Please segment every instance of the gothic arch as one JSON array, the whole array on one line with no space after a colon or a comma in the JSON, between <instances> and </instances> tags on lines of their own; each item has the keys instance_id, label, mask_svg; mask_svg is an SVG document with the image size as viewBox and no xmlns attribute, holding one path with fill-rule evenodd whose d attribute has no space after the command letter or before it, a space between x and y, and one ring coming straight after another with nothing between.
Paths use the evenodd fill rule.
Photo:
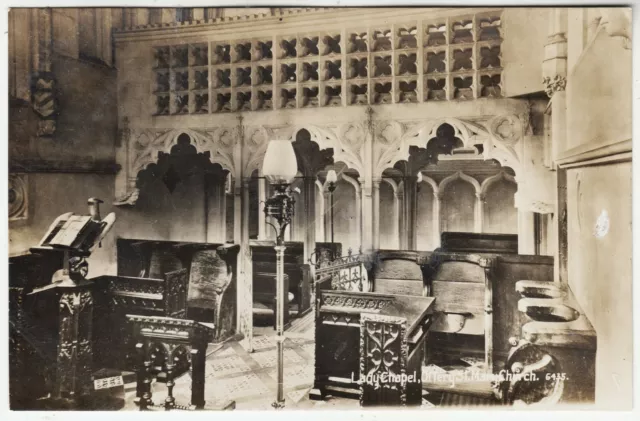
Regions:
<instances>
[{"instance_id":1,"label":"gothic arch","mask_svg":"<svg viewBox=\"0 0 640 421\"><path fill-rule=\"evenodd\" d=\"M424 182L430 185L434 193L434 195L439 195L439 187L437 183L431 177L425 176L423 173L422 175L422 182Z\"/></svg>"},{"instance_id":2,"label":"gothic arch","mask_svg":"<svg viewBox=\"0 0 640 421\"><path fill-rule=\"evenodd\" d=\"M517 185L515 177L510 175L503 170L498 173L484 180L480 188L480 193L483 198L491 186L495 183L501 180L505 180Z\"/></svg>"},{"instance_id":3,"label":"gothic arch","mask_svg":"<svg viewBox=\"0 0 640 421\"><path fill-rule=\"evenodd\" d=\"M307 130L311 136L311 141L319 145L320 150L333 148L333 155L334 163L342 162L349 168L356 170L360 174L364 174L364 169L362 151L366 134L363 124L357 123L350 123L335 127L325 127L309 124L294 126L291 130L291 135L287 137L293 142L301 130Z\"/></svg>"},{"instance_id":4,"label":"gothic arch","mask_svg":"<svg viewBox=\"0 0 640 421\"><path fill-rule=\"evenodd\" d=\"M236 173L231 151L235 142L236 135L234 127L219 127L214 129L198 130L186 128L161 131L144 130L130 143L130 151L132 156L129 174L130 177L137 177L138 172L144 169L150 164L156 162L159 152L170 153L172 147L177 144L178 137L182 134L188 135L192 144L198 152L204 153L209 152L211 161L220 165L232 173Z\"/></svg>"},{"instance_id":5,"label":"gothic arch","mask_svg":"<svg viewBox=\"0 0 640 421\"><path fill-rule=\"evenodd\" d=\"M341 178L353 186L357 195L360 191L361 187L359 181L354 178L346 174L343 173L339 175Z\"/></svg>"},{"instance_id":6,"label":"gothic arch","mask_svg":"<svg viewBox=\"0 0 640 421\"><path fill-rule=\"evenodd\" d=\"M502 165L511 167L518 175L520 171L520 160L514 147L517 142L521 140L523 133L523 127L519 117L514 115L504 115L495 117L483 122L473 122L451 117L440 118L419 122L406 124L395 121L382 121L377 123L376 140L380 142L383 147L376 154L374 169L374 177L380 177L385 170L392 167L399 161L409 159L409 151L411 146L424 148L429 140L436 136L437 129L443 124L449 124L454 130L454 136L461 140L465 148L470 148L480 144L484 145L481 155L485 160L494 159L498 160Z\"/></svg>"},{"instance_id":7,"label":"gothic arch","mask_svg":"<svg viewBox=\"0 0 640 421\"><path fill-rule=\"evenodd\" d=\"M405 142L410 146L422 146L431 139L437 136L437 129L444 124L450 125L454 130L454 136L462 140L465 147L470 147L477 143L477 137L489 134L476 125L456 118L447 117L432 120L424 122L413 130L406 132L404 138Z\"/></svg>"},{"instance_id":8,"label":"gothic arch","mask_svg":"<svg viewBox=\"0 0 640 421\"><path fill-rule=\"evenodd\" d=\"M481 187L479 182L474 178L466 174L461 171L457 171L457 172L449 176L442 180L438 186L438 193L440 196L445 192L447 186L452 182L457 180L461 180L465 181L469 183L474 187L476 195L481 194Z\"/></svg>"},{"instance_id":9,"label":"gothic arch","mask_svg":"<svg viewBox=\"0 0 640 421\"><path fill-rule=\"evenodd\" d=\"M393 190L394 194L396 194L398 190L399 187L397 182L394 180L390 178L383 178L382 180L391 186Z\"/></svg>"}]
</instances>

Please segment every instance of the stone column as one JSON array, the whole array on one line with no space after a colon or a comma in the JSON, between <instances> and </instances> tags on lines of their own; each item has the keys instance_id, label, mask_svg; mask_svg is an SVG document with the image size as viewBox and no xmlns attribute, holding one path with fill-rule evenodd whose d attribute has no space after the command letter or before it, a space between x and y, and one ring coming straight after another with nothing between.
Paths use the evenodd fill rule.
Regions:
<instances>
[{"instance_id":1,"label":"stone column","mask_svg":"<svg viewBox=\"0 0 640 421\"><path fill-rule=\"evenodd\" d=\"M235 179L234 200L234 243L240 244L239 262L239 276L237 290L238 310L237 329L252 344L253 328L253 293L251 259L251 253L249 243L249 185L250 179Z\"/></svg>"},{"instance_id":2,"label":"stone column","mask_svg":"<svg viewBox=\"0 0 640 421\"><path fill-rule=\"evenodd\" d=\"M305 232L304 243L304 263L306 264L311 255L315 250L316 243L315 208L315 200L316 190L315 177L304 177L303 190L305 209L304 208L306 225L304 228Z\"/></svg>"},{"instance_id":3,"label":"stone column","mask_svg":"<svg viewBox=\"0 0 640 421\"><path fill-rule=\"evenodd\" d=\"M547 44L545 46L545 59L543 63L543 82L545 86L545 90L550 99L551 127L551 169L556 169L556 160L570 146L567 139L566 116L566 80L568 64L567 59L567 9L559 8L549 9L549 28ZM558 242L554 256L554 271L556 280L561 279L562 265L563 231L566 232L566 227L561 226L565 221L561 214L564 210L562 200L559 196L556 205L556 230ZM526 245L520 245L530 241L528 235L533 236L533 222L527 224L532 232L529 234L521 228L521 219L526 219L519 215L519 248L519 253L523 253L526 249ZM524 237L520 237L521 231Z\"/></svg>"},{"instance_id":4,"label":"stone column","mask_svg":"<svg viewBox=\"0 0 640 421\"><path fill-rule=\"evenodd\" d=\"M252 265L251 252L249 244L249 208L250 198L249 191L250 178L244 178L242 185L242 218L241 243L241 250L243 262L245 290L244 305L245 316L247 319L247 330L244 336L248 336L251 344L253 336L253 286Z\"/></svg>"},{"instance_id":5,"label":"stone column","mask_svg":"<svg viewBox=\"0 0 640 421\"><path fill-rule=\"evenodd\" d=\"M220 191L219 207L218 207L220 214L219 218L220 224L218 228L218 237L221 243L226 243L227 239L227 204L226 183L224 180L221 185Z\"/></svg>"},{"instance_id":6,"label":"stone column","mask_svg":"<svg viewBox=\"0 0 640 421\"><path fill-rule=\"evenodd\" d=\"M319 232L315 239L320 238L324 242L326 234L325 225L325 204L323 188L322 184L319 180L315 180L315 193L317 200L318 198L319 209L316 215L316 228L319 228Z\"/></svg>"},{"instance_id":7,"label":"stone column","mask_svg":"<svg viewBox=\"0 0 640 421\"><path fill-rule=\"evenodd\" d=\"M362 192L361 185L357 182L354 186L356 193L356 223L358 232L357 233L358 244L360 247L363 243L362 232L363 234L362 217Z\"/></svg>"},{"instance_id":8,"label":"stone column","mask_svg":"<svg viewBox=\"0 0 640 421\"><path fill-rule=\"evenodd\" d=\"M258 180L258 195L259 205L258 228L258 240L267 240L266 229L266 220L264 216L264 207L266 199L266 181L263 177Z\"/></svg>"},{"instance_id":9,"label":"stone column","mask_svg":"<svg viewBox=\"0 0 640 421\"><path fill-rule=\"evenodd\" d=\"M404 183L402 183L396 191L395 195L398 208L397 220L398 230L398 249L406 249L406 230L404 214L405 201L404 192Z\"/></svg>"},{"instance_id":10,"label":"stone column","mask_svg":"<svg viewBox=\"0 0 640 421\"><path fill-rule=\"evenodd\" d=\"M374 179L372 185L372 202L373 208L372 212L373 226L372 225L373 231L373 248L377 251L380 247L380 185L381 179Z\"/></svg>"},{"instance_id":11,"label":"stone column","mask_svg":"<svg viewBox=\"0 0 640 421\"><path fill-rule=\"evenodd\" d=\"M406 239L403 249L410 250L415 250L417 241L416 232L417 200L417 176L407 176L404 181L404 209L405 235Z\"/></svg>"},{"instance_id":12,"label":"stone column","mask_svg":"<svg viewBox=\"0 0 640 421\"><path fill-rule=\"evenodd\" d=\"M353 244L355 248L359 247L362 243L362 230L361 219L362 221L361 212L362 212L361 207L361 184L356 179L349 176L343 173L341 176L342 179L352 185L355 191L355 205L356 211L355 218L356 232L350 234L349 244ZM355 237L356 242L351 240ZM346 251L343 245L343 249Z\"/></svg>"},{"instance_id":13,"label":"stone column","mask_svg":"<svg viewBox=\"0 0 640 421\"><path fill-rule=\"evenodd\" d=\"M207 203L206 206L207 213L206 217L207 225L205 228L207 233L206 238L206 242L223 243L226 241L226 205L225 182L224 178L213 177L205 180L206 196Z\"/></svg>"},{"instance_id":14,"label":"stone column","mask_svg":"<svg viewBox=\"0 0 640 421\"><path fill-rule=\"evenodd\" d=\"M568 228L567 189L567 180L566 169L559 169L557 172L557 188L558 186L556 205L556 217L555 217L557 233L557 246L554 255L554 280L557 282L568 283Z\"/></svg>"},{"instance_id":15,"label":"stone column","mask_svg":"<svg viewBox=\"0 0 640 421\"><path fill-rule=\"evenodd\" d=\"M567 69L567 40L566 36L567 24L567 10L562 8L549 9L550 16L549 23L549 34L545 50L545 58L543 62L543 82L547 94L551 100L552 148L552 159L554 162L562 152L567 149L566 138L566 98L565 93Z\"/></svg>"},{"instance_id":16,"label":"stone column","mask_svg":"<svg viewBox=\"0 0 640 421\"><path fill-rule=\"evenodd\" d=\"M236 178L234 181L233 193L234 197L234 227L233 225L234 233L233 238L235 244L241 244L242 236L242 207L243 185L242 180Z\"/></svg>"},{"instance_id":17,"label":"stone column","mask_svg":"<svg viewBox=\"0 0 640 421\"><path fill-rule=\"evenodd\" d=\"M483 229L483 222L484 198L482 194L477 192L476 195L475 207L474 226L474 232L481 233Z\"/></svg>"},{"instance_id":18,"label":"stone column","mask_svg":"<svg viewBox=\"0 0 640 421\"><path fill-rule=\"evenodd\" d=\"M434 190L433 195L433 213L432 217L433 235L433 249L440 247L440 243L441 239L440 236L441 230L440 223L441 225L440 204L440 194Z\"/></svg>"},{"instance_id":19,"label":"stone column","mask_svg":"<svg viewBox=\"0 0 640 421\"><path fill-rule=\"evenodd\" d=\"M399 249L400 230L400 201L398 195L398 187L393 192L393 203L392 222L394 228L392 238L395 239L391 245L391 247L396 247L394 248Z\"/></svg>"},{"instance_id":20,"label":"stone column","mask_svg":"<svg viewBox=\"0 0 640 421\"><path fill-rule=\"evenodd\" d=\"M362 200L361 204L362 216L362 247L363 251L368 250L372 250L374 246L373 239L373 199L372 195L373 191L372 187L367 185L366 181L362 181L361 184Z\"/></svg>"},{"instance_id":21,"label":"stone column","mask_svg":"<svg viewBox=\"0 0 640 421\"><path fill-rule=\"evenodd\" d=\"M534 212L518 209L518 254L527 255L531 255L535 254L535 245L534 222Z\"/></svg>"},{"instance_id":22,"label":"stone column","mask_svg":"<svg viewBox=\"0 0 640 421\"><path fill-rule=\"evenodd\" d=\"M329 243L331 240L331 220L330 216L331 212L331 194L323 184L322 191L324 207L323 219L324 225L323 223L324 229L324 242Z\"/></svg>"}]
</instances>

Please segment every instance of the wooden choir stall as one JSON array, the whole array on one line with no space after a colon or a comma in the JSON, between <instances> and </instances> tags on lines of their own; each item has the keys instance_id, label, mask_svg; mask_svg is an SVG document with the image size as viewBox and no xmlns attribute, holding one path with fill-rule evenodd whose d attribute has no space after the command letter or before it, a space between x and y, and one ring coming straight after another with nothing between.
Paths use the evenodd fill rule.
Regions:
<instances>
[{"instance_id":1,"label":"wooden choir stall","mask_svg":"<svg viewBox=\"0 0 640 421\"><path fill-rule=\"evenodd\" d=\"M595 332L570 293L553 282L553 257L517 255L517 235L463 233L442 233L441 248L433 251L378 250L366 255L348 255L316 265L316 359L314 387L310 393L311 399L324 399L327 395L359 398L362 405L420 405L423 389L438 403L449 401L491 404L511 404L517 401L533 404L552 401L567 402L593 402L595 351ZM432 381L428 375L422 383L422 366L459 368L456 364L487 374L486 381L458 382L453 389L450 382ZM405 382L379 382L382 373L417 375L415 381L408 381L407 377L387 376ZM517 375L536 372L537 382L523 382ZM575 376L569 383L557 373L560 367ZM539 290L549 291L545 299L541 301ZM533 278L538 288L527 284Z\"/></svg>"},{"instance_id":2,"label":"wooden choir stall","mask_svg":"<svg viewBox=\"0 0 640 421\"><path fill-rule=\"evenodd\" d=\"M285 324L289 324L291 317L301 317L311 311L311 277L309 265L305 263L304 254L304 244L300 242L285 242L284 269L284 278L287 303L284 318ZM274 242L252 240L250 244L253 279L253 315L268 315L271 320L275 320L276 286L276 255Z\"/></svg>"},{"instance_id":3,"label":"wooden choir stall","mask_svg":"<svg viewBox=\"0 0 640 421\"><path fill-rule=\"evenodd\" d=\"M220 341L235 334L235 319L238 246L217 244L118 239L118 276L105 275L92 279L101 287L97 302L98 307L103 315L97 323L101 333L98 340L100 344L95 359L104 367L134 370L138 366L132 327L127 321L127 315L154 316L193 320L210 324L210 341ZM162 368L165 354L156 352L152 372L161 374L162 379L165 372ZM187 369L186 354L180 357L176 372L181 373ZM121 343L121 347L114 347L113 343Z\"/></svg>"}]
</instances>

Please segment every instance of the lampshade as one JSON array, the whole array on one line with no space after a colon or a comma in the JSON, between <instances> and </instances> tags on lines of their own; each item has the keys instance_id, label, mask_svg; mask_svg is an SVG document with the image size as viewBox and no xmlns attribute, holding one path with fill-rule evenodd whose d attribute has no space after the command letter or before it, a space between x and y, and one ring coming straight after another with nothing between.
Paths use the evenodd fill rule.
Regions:
<instances>
[{"instance_id":1,"label":"lampshade","mask_svg":"<svg viewBox=\"0 0 640 421\"><path fill-rule=\"evenodd\" d=\"M336 170L329 170L327 174L326 181L329 183L336 183L337 181L337 175L335 171Z\"/></svg>"},{"instance_id":2,"label":"lampshade","mask_svg":"<svg viewBox=\"0 0 640 421\"><path fill-rule=\"evenodd\" d=\"M271 184L290 184L293 180L297 173L297 162L292 143L288 140L271 140L268 144L263 163L262 173Z\"/></svg>"},{"instance_id":3,"label":"lampshade","mask_svg":"<svg viewBox=\"0 0 640 421\"><path fill-rule=\"evenodd\" d=\"M417 177L417 182L420 183L423 181L423 177L422 172L418 172Z\"/></svg>"}]
</instances>

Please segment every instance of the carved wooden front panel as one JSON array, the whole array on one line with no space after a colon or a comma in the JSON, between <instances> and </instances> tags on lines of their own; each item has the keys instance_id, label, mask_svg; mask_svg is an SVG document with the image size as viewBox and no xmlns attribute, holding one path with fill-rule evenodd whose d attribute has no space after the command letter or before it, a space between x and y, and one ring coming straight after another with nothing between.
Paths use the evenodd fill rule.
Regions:
<instances>
[{"instance_id":1,"label":"carved wooden front panel","mask_svg":"<svg viewBox=\"0 0 640 421\"><path fill-rule=\"evenodd\" d=\"M89 393L91 385L92 359L92 333L93 299L90 291L75 291L63 292L60 297L58 354L57 359L57 375L55 393L56 397L71 397Z\"/></svg>"},{"instance_id":2,"label":"carved wooden front panel","mask_svg":"<svg viewBox=\"0 0 640 421\"><path fill-rule=\"evenodd\" d=\"M407 324L406 319L394 317L367 314L363 314L361 318L360 343L361 404L362 406L383 405L403 405L407 403L407 381L402 377L408 375L406 368L408 356L408 345L405 339Z\"/></svg>"}]
</instances>

